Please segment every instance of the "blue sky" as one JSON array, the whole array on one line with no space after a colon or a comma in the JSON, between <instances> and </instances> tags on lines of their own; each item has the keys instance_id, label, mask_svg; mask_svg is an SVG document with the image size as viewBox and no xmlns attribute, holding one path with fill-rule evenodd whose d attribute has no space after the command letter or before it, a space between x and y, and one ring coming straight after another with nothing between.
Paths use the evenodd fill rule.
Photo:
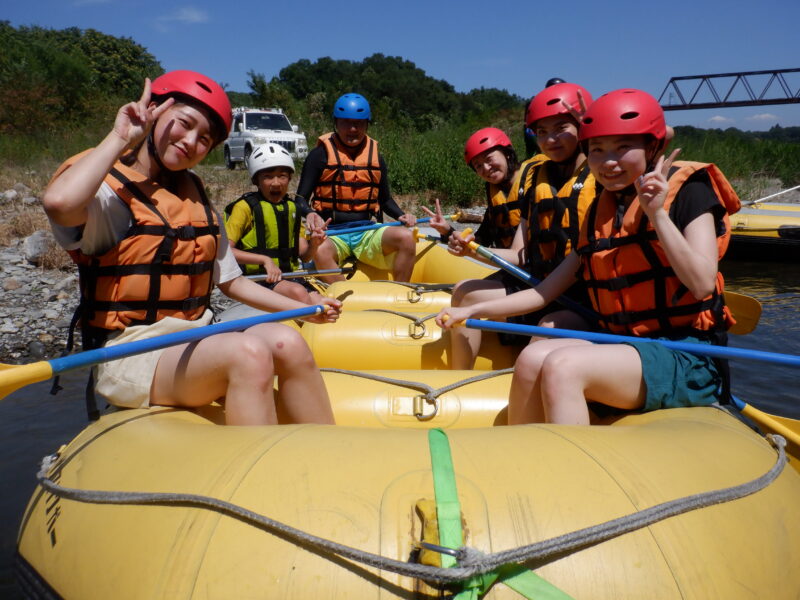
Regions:
<instances>
[{"instance_id":1,"label":"blue sky","mask_svg":"<svg viewBox=\"0 0 800 600\"><path fill-rule=\"evenodd\" d=\"M335 59L360 60L376 52L408 59L432 76L450 82L459 92L478 87L499 87L528 98L541 89L548 78L555 76L583 84L595 96L620 87L639 87L658 97L671 77L800 67L800 2L794 0L755 2L708 0L662 2L624 1L475 1L445 2L406 0L391 3L305 0L211 2L207 0L160 2L148 0L39 0L35 2L5 2L0 17L15 26L34 25L57 29L69 27L92 28L111 35L128 37L147 48L167 70L185 68L201 71L237 91L247 91L247 71L251 69L270 78L293 61L329 56ZM672 111L666 114L670 124L762 130L775 125L800 126L800 104L694 111ZM788 80L793 91L800 89L800 74Z\"/></svg>"}]
</instances>

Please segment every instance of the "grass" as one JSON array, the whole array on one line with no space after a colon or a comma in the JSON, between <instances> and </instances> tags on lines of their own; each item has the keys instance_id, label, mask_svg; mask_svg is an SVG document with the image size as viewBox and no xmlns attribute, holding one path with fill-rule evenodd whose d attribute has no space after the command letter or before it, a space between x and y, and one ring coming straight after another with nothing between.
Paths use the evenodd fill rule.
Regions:
<instances>
[{"instance_id":1,"label":"grass","mask_svg":"<svg viewBox=\"0 0 800 600\"><path fill-rule=\"evenodd\" d=\"M397 201L403 209L423 217L420 205L432 206L434 198L440 198L444 211L483 205L483 183L463 162L463 143L472 132L483 126L496 126L511 134L512 140L522 155L523 144L517 115L501 115L492 122L471 123L439 123L437 127L424 132L396 127L378 122L371 127L370 134L376 139L389 167L390 184ZM752 200L800 183L800 144L753 139L717 130L706 131L678 129L672 147L682 147L681 159L716 162L726 174L743 200ZM36 197L40 196L52 174L63 159L95 144L106 135L112 115L111 108L97 113L93 122L79 129L67 126L55 132L34 136L0 135L0 160L4 166L0 173L0 193L19 184L27 186ZM213 204L220 210L244 193L253 189L246 171L241 168L231 171L224 168L220 146L196 170L204 181ZM0 206L0 245L7 245L39 228L48 228L40 207L26 205L18 201ZM302 165L298 164L298 171L289 190L296 187ZM313 145L317 131L308 138Z\"/></svg>"}]
</instances>

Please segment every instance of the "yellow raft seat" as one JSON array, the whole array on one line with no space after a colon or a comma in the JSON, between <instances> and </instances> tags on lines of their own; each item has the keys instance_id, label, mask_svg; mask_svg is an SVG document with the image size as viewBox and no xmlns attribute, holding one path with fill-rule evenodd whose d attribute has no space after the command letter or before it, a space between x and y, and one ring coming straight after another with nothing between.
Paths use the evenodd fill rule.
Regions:
<instances>
[{"instance_id":1,"label":"yellow raft seat","mask_svg":"<svg viewBox=\"0 0 800 600\"><path fill-rule=\"evenodd\" d=\"M320 538L402 563L413 562L420 542L437 543L426 531L435 530L434 487L427 431L416 426L358 426L334 399L339 426L225 427L197 412L162 408L120 411L103 416L62 449L48 477L68 489L114 491L119 504L104 505L63 498L37 488L22 520L18 546L18 572L31 596L82 599L212 599L227 598L302 599L433 598L440 592L416 579L335 555L317 545L221 512L221 507L190 505L185 496L164 498L156 504L128 503L126 492L190 494L239 507ZM480 426L447 429L465 546L489 555L543 541L680 498L750 482L770 470L777 456L767 442L728 414L712 408L674 409L624 417L611 427L491 426L498 418L496 410L480 410L488 419ZM661 600L725 598L796 598L800 585L800 550L800 475L788 467L772 483L748 496L681 514L611 539L524 564L549 583L575 599L657 598ZM520 598L515 591L497 583L486 598Z\"/></svg>"}]
</instances>

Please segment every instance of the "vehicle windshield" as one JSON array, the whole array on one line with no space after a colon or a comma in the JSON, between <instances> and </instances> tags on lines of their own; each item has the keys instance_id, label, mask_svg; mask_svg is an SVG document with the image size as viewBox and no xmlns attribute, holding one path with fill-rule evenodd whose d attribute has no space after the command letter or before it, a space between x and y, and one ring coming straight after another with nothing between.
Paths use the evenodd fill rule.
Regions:
<instances>
[{"instance_id":1,"label":"vehicle windshield","mask_svg":"<svg viewBox=\"0 0 800 600\"><path fill-rule=\"evenodd\" d=\"M272 113L253 113L246 115L246 126L247 130L261 130L265 129L287 131L291 131L292 128L286 116L282 114Z\"/></svg>"}]
</instances>

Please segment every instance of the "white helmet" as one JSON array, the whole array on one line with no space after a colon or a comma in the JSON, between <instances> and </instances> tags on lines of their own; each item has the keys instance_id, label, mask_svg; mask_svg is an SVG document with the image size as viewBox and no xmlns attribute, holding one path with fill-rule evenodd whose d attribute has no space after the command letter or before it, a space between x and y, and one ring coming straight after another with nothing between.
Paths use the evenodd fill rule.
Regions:
<instances>
[{"instance_id":1,"label":"white helmet","mask_svg":"<svg viewBox=\"0 0 800 600\"><path fill-rule=\"evenodd\" d=\"M284 167L289 169L293 174L295 171L295 166L292 158L288 151L280 145L273 143L267 143L255 147L247 160L247 167L252 180L254 180L256 174L262 170L277 167Z\"/></svg>"}]
</instances>

